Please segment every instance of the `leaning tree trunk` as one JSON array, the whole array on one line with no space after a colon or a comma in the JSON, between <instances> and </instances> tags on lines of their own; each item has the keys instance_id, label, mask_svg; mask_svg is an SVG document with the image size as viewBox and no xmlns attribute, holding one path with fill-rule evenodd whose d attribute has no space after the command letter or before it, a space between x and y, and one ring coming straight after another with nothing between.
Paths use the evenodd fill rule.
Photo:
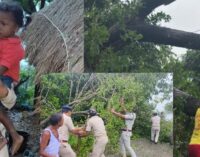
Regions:
<instances>
[{"instance_id":1,"label":"leaning tree trunk","mask_svg":"<svg viewBox=\"0 0 200 157\"><path fill-rule=\"evenodd\" d=\"M162 5L167 5L175 1L176 0L141 0L136 2L140 3L142 4L137 6L139 7L137 16L133 18L134 17L126 18L125 21L125 25L127 29L138 32L140 34L142 34L143 38L139 41L142 42L152 42L156 44L161 44L175 46L182 47L190 49L200 49L200 34L193 33L174 29L170 29L170 28L152 25L147 23L145 19L146 19L148 15L152 13L154 9ZM105 43L104 42L104 47L115 46L116 50L122 47L126 44L121 37L121 36L124 32L120 30L118 24L115 24L110 31L111 36L110 34L109 40Z\"/></svg>"},{"instance_id":2,"label":"leaning tree trunk","mask_svg":"<svg viewBox=\"0 0 200 157\"><path fill-rule=\"evenodd\" d=\"M32 21L22 36L26 46L26 56L28 59L30 64L34 65L36 69L36 78L38 78L43 74L54 72L83 72L83 55L84 51L83 26L84 28L83 19L83 13L84 7L83 0L54 0L49 6L36 13L32 15Z\"/></svg>"},{"instance_id":3,"label":"leaning tree trunk","mask_svg":"<svg viewBox=\"0 0 200 157\"><path fill-rule=\"evenodd\" d=\"M200 106L200 100L196 98L195 98L191 95L190 95L187 93L180 90L176 88L174 88L174 98L181 97L185 98L186 102L184 105L184 110L183 112L190 116L195 116L195 114L197 110ZM174 106L175 108L175 105Z\"/></svg>"}]
</instances>

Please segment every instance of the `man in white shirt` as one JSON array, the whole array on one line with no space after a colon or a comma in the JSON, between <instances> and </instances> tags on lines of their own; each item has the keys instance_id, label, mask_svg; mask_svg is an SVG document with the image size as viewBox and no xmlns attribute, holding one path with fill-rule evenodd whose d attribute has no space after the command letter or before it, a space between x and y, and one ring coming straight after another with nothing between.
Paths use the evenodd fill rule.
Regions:
<instances>
[{"instance_id":1,"label":"man in white shirt","mask_svg":"<svg viewBox=\"0 0 200 157\"><path fill-rule=\"evenodd\" d=\"M61 142L61 147L60 145L59 153L60 157L76 157L76 153L73 150L68 142L70 132L71 133L77 135L78 135L79 131L83 129L81 128L75 128L73 123L72 120L71 116L72 114L72 109L69 105L65 105L63 106L62 107L63 118L64 120L63 124L58 130L59 134L59 138Z\"/></svg>"},{"instance_id":2,"label":"man in white shirt","mask_svg":"<svg viewBox=\"0 0 200 157\"><path fill-rule=\"evenodd\" d=\"M131 148L131 143L132 129L136 116L137 115L133 112L128 112L125 107L124 104L124 98L122 98L124 97L120 98L120 104L123 109L125 113L126 114L122 114L118 112L116 112L112 107L111 112L112 113L116 116L121 118L125 120L125 127L122 129L120 130L122 131L120 139L120 143L121 153L123 157L126 157L126 150L128 151L131 156L132 157L136 157L136 155L132 147Z\"/></svg>"},{"instance_id":3,"label":"man in white shirt","mask_svg":"<svg viewBox=\"0 0 200 157\"><path fill-rule=\"evenodd\" d=\"M90 132L93 132L95 138L95 142L93 146L93 150L90 156L91 157L105 157L104 153L107 142L108 144L108 139L105 127L104 122L101 117L99 117L95 109L91 109L88 111L89 117L89 118L87 122L85 131L80 132L80 136L85 136L89 135Z\"/></svg>"},{"instance_id":4,"label":"man in white shirt","mask_svg":"<svg viewBox=\"0 0 200 157\"><path fill-rule=\"evenodd\" d=\"M151 130L151 141L155 143L156 144L157 144L159 136L160 130L160 118L157 113L158 112L154 112L152 117L151 118L152 125Z\"/></svg>"}]
</instances>

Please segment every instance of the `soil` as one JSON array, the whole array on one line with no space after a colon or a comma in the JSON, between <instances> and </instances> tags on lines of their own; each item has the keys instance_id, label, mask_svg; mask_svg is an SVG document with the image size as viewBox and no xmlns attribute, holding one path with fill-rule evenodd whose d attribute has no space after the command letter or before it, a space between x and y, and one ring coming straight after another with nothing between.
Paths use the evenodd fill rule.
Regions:
<instances>
[{"instance_id":1,"label":"soil","mask_svg":"<svg viewBox=\"0 0 200 157\"><path fill-rule=\"evenodd\" d=\"M134 141L132 141L132 146L137 156L138 157L173 157L173 146L168 143L161 143L155 144L146 139L138 139ZM108 155L105 157L121 157L118 152L117 154L112 155Z\"/></svg>"}]
</instances>

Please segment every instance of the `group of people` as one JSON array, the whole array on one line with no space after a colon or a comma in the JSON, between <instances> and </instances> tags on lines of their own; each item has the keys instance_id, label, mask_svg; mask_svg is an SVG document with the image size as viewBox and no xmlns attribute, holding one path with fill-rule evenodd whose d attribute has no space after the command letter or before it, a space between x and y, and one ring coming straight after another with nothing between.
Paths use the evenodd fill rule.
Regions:
<instances>
[{"instance_id":1,"label":"group of people","mask_svg":"<svg viewBox=\"0 0 200 157\"><path fill-rule=\"evenodd\" d=\"M18 134L12 122L9 118L6 111L7 109L11 109L16 103L16 95L14 91L14 86L18 83L19 79L20 63L24 56L24 50L22 46L20 38L16 34L21 26L22 28L24 24L23 20L24 16L23 15L23 10L17 3L11 2L12 3L6 2L0 2L0 123L4 125L4 126L11 136L13 143L10 151L11 155L15 155L24 141L24 138ZM7 140L0 131L0 151L7 145Z\"/></svg>"},{"instance_id":2,"label":"group of people","mask_svg":"<svg viewBox=\"0 0 200 157\"><path fill-rule=\"evenodd\" d=\"M105 149L105 147L108 141L108 138L106 132L104 123L102 119L98 116L96 111L93 109L89 109L88 113L90 117L87 123L87 127L85 128L78 128L74 127L71 116L72 114L72 108L68 105L64 105L62 108L62 113L58 113L51 116L50 121L49 119L50 124L43 132L41 136L40 143L40 156L45 157L76 157L76 153L73 150L68 142L70 133L83 137L88 135L92 130L94 131L94 135L96 139L95 145L92 154L93 157L103 156L103 153Z\"/></svg>"},{"instance_id":3,"label":"group of people","mask_svg":"<svg viewBox=\"0 0 200 157\"><path fill-rule=\"evenodd\" d=\"M90 156L93 157L105 157L104 152L106 146L108 142L108 137L106 132L105 125L103 120L97 113L95 109L91 109L88 111L89 119L87 120L86 127L82 128L75 128L71 119L72 109L69 105L64 105L62 108L62 113L58 113L51 116L50 121L49 119L50 124L43 132L41 136L40 143L40 157L76 157L76 153L73 150L68 142L69 138L69 133L71 133L83 137L88 136L92 132L95 138L95 143L94 143L92 152ZM120 143L121 153L123 157L126 157L126 152L127 150L132 157L136 157L136 154L131 146L132 129L136 116L135 112L128 112L124 105L124 98L120 98L120 103L123 109L123 113L116 112L114 108L109 111L114 115L125 120L125 127L121 129Z\"/></svg>"}]
</instances>

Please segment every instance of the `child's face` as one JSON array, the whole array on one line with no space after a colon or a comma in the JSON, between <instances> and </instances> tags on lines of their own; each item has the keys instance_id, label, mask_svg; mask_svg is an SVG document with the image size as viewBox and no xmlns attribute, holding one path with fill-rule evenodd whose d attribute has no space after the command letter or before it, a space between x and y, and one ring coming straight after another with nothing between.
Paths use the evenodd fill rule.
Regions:
<instances>
[{"instance_id":1,"label":"child's face","mask_svg":"<svg viewBox=\"0 0 200 157\"><path fill-rule=\"evenodd\" d=\"M18 30L19 28L15 22L14 18L12 14L13 13L5 12L0 11L0 38L6 38L15 36L15 34Z\"/></svg>"}]
</instances>

